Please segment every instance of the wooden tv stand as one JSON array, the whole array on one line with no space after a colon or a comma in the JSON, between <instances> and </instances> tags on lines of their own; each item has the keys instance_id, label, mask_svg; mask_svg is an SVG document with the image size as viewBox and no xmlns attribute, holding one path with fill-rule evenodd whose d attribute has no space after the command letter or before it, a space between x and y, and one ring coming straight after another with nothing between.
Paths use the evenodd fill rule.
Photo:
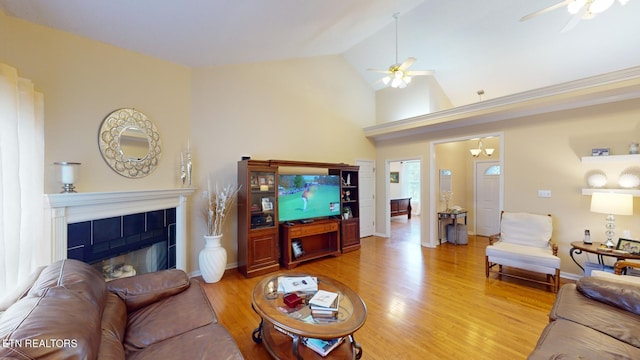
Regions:
<instances>
[{"instance_id":1,"label":"wooden tv stand","mask_svg":"<svg viewBox=\"0 0 640 360\"><path fill-rule=\"evenodd\" d=\"M341 255L340 242L340 220L328 219L324 220L316 220L310 223L294 223L292 226L285 223L280 224L280 231L281 265L289 269L294 268L299 264L303 262L327 256L337 256ZM304 253L298 257L294 257L292 249L292 242L296 240L301 242Z\"/></svg>"}]
</instances>

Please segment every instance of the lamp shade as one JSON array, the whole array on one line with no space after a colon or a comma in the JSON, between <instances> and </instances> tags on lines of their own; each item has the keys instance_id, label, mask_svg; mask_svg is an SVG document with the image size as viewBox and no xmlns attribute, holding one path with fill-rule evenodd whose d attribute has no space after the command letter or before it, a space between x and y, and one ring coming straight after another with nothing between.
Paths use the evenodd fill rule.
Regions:
<instances>
[{"instance_id":1,"label":"lamp shade","mask_svg":"<svg viewBox=\"0 0 640 360\"><path fill-rule=\"evenodd\" d=\"M617 215L633 215L633 195L629 194L600 192L593 192L590 207L590 212Z\"/></svg>"}]
</instances>

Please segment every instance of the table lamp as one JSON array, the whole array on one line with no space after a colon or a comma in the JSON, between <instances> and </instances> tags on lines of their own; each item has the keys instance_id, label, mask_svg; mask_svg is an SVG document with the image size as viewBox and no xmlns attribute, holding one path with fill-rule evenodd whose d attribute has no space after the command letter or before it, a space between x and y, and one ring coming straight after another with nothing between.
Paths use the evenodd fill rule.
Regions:
<instances>
[{"instance_id":1,"label":"table lamp","mask_svg":"<svg viewBox=\"0 0 640 360\"><path fill-rule=\"evenodd\" d=\"M633 215L633 195L629 194L602 192L593 192L590 207L591 212L607 214L605 225L606 230L605 232L606 240L605 244L609 249L615 246L613 239L615 235L615 219L614 215Z\"/></svg>"}]
</instances>

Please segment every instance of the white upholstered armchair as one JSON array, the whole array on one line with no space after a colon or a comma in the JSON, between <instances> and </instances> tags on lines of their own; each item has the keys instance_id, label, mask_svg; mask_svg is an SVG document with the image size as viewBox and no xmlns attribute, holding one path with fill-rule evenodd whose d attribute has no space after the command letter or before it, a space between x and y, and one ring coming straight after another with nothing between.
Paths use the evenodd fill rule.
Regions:
<instances>
[{"instance_id":1,"label":"white upholstered armchair","mask_svg":"<svg viewBox=\"0 0 640 360\"><path fill-rule=\"evenodd\" d=\"M493 272L503 275L549 285L555 293L559 290L560 259L557 255L558 247L551 239L553 227L551 215L543 215L527 213L503 212L501 216L500 233L489 237L489 245L486 249L486 261L485 268L487 277ZM504 271L503 266L521 269L531 272L546 274L546 280L540 280L535 277L529 277L521 272Z\"/></svg>"}]
</instances>

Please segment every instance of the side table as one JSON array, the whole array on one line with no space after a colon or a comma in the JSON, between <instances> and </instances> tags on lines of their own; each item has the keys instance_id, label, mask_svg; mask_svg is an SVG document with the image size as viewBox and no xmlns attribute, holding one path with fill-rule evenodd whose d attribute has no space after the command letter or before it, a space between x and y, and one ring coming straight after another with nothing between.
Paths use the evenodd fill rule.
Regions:
<instances>
[{"instance_id":1,"label":"side table","mask_svg":"<svg viewBox=\"0 0 640 360\"><path fill-rule=\"evenodd\" d=\"M452 220L454 236L454 242L457 246L458 242L457 220L461 218L464 219L464 224L467 225L467 211L463 210L455 212L449 210L442 212L438 212L438 230L439 244L443 243L442 242L442 237L441 233L442 229L442 221L450 219ZM446 227L444 232L446 237Z\"/></svg>"},{"instance_id":2,"label":"side table","mask_svg":"<svg viewBox=\"0 0 640 360\"><path fill-rule=\"evenodd\" d=\"M591 244L586 244L582 241L575 241L571 243L571 249L568 251L571 258L581 270L585 270L583 266L575 259L574 254L581 254L584 252L595 254L597 257L599 264L604 264L604 257L612 257L617 260L640 259L640 255L608 248L600 242L594 242Z\"/></svg>"}]
</instances>

